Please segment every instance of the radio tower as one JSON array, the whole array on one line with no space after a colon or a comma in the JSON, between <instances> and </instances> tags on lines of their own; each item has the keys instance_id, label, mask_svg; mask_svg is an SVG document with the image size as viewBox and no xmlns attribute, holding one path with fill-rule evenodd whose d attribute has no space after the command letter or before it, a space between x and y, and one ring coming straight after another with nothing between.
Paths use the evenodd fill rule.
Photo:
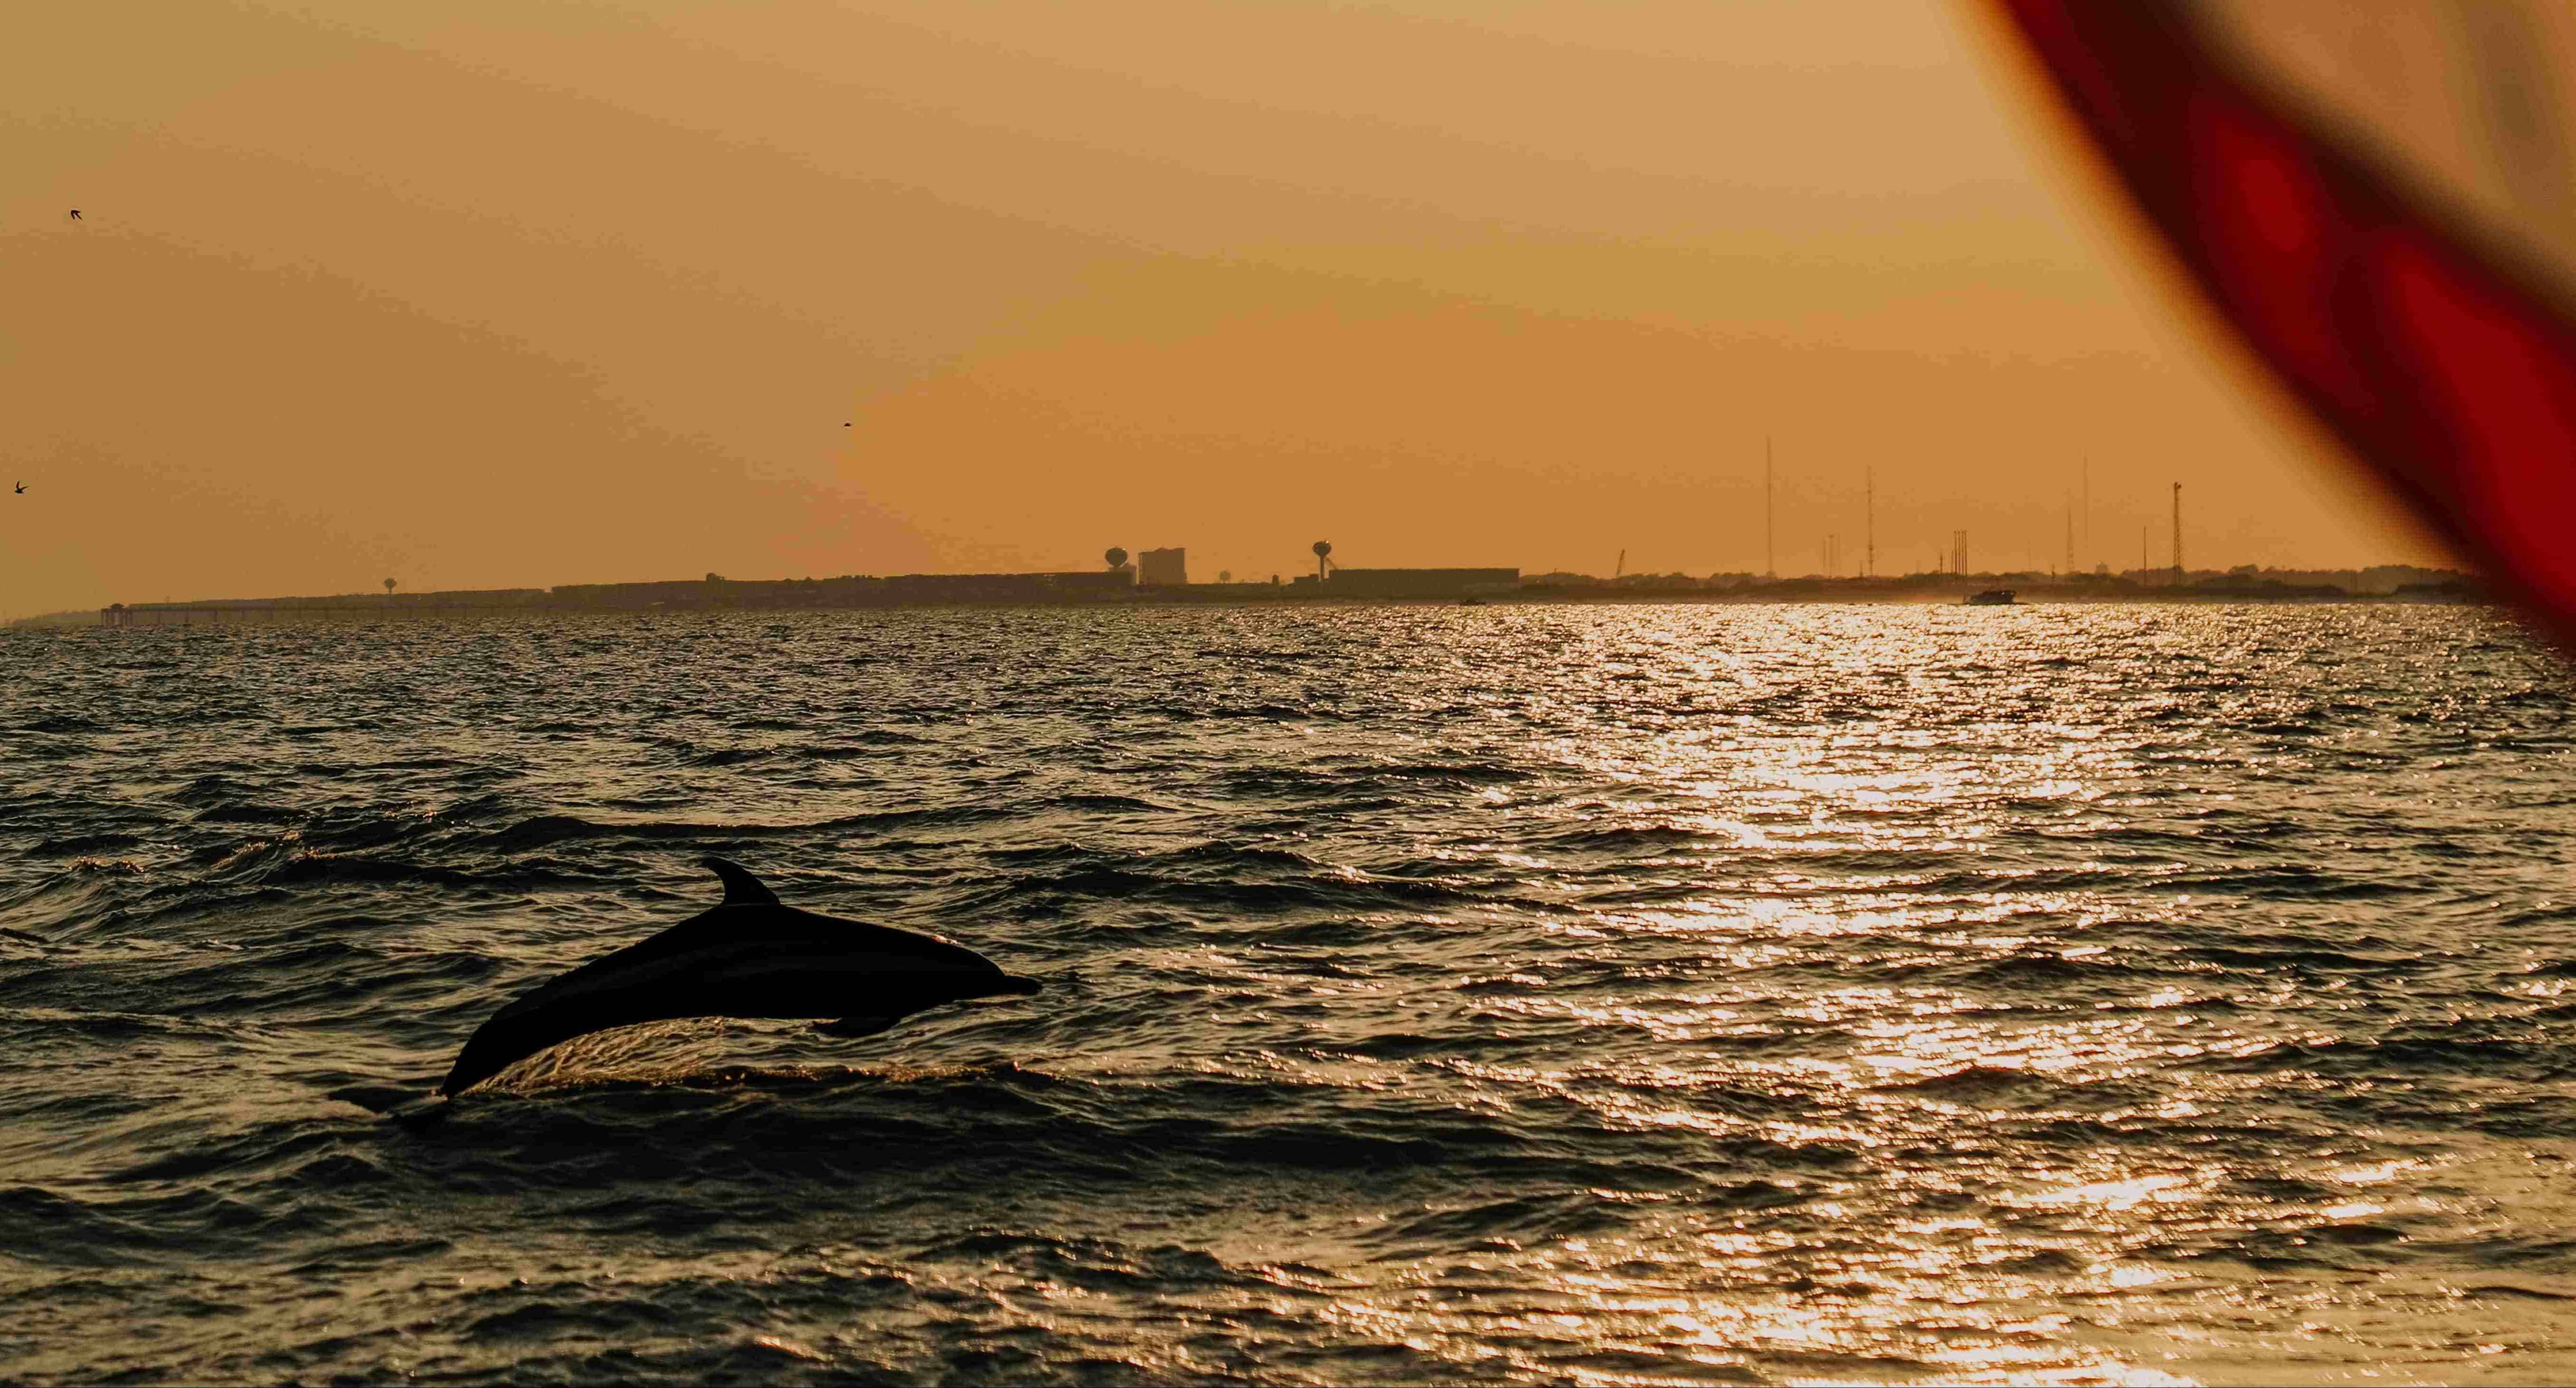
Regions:
<instances>
[{"instance_id":1,"label":"radio tower","mask_svg":"<svg viewBox=\"0 0 2576 1388\"><path fill-rule=\"evenodd\" d=\"M1775 514L1773 500L1773 475L1772 440L1766 435L1765 470L1766 541L1766 578L1776 579Z\"/></svg>"},{"instance_id":2,"label":"radio tower","mask_svg":"<svg viewBox=\"0 0 2576 1388\"><path fill-rule=\"evenodd\" d=\"M1874 467L1865 467L1865 561L1863 577L1875 577L1874 510Z\"/></svg>"},{"instance_id":3,"label":"radio tower","mask_svg":"<svg viewBox=\"0 0 2576 1388\"><path fill-rule=\"evenodd\" d=\"M2178 585L2184 581L2184 560L2182 538L2180 501L2181 483L2172 483L2172 569L2174 581Z\"/></svg>"}]
</instances>

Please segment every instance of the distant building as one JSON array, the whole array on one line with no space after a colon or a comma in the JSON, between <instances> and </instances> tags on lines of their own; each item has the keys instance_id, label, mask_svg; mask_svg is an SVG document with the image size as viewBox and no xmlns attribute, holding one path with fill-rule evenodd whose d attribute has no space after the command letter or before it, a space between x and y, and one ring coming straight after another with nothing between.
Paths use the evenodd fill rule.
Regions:
<instances>
[{"instance_id":1,"label":"distant building","mask_svg":"<svg viewBox=\"0 0 2576 1388\"><path fill-rule=\"evenodd\" d=\"M1515 568L1466 568L1456 569L1410 568L1372 569L1335 567L1323 587L1335 596L1405 598L1449 598L1517 589L1520 572Z\"/></svg>"},{"instance_id":2,"label":"distant building","mask_svg":"<svg viewBox=\"0 0 2576 1388\"><path fill-rule=\"evenodd\" d=\"M1148 549L1137 558L1137 583L1141 586L1185 586L1188 581L1186 574L1185 547L1175 547L1163 549Z\"/></svg>"}]
</instances>

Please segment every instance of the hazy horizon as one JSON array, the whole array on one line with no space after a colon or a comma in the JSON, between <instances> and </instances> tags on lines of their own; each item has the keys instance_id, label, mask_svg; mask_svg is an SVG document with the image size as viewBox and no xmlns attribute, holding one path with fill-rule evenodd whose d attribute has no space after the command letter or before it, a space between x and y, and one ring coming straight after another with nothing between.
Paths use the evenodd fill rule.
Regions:
<instances>
[{"instance_id":1,"label":"hazy horizon","mask_svg":"<svg viewBox=\"0 0 2576 1388\"><path fill-rule=\"evenodd\" d=\"M1 143L21 175L0 199L10 478L0 609L12 615L168 597L510 587L658 578L1092 568L1105 547L1187 546L1193 577L1291 575L1318 536L1350 565L1467 565L1702 573L1764 569L1764 438L1777 451L1777 568L1808 571L1827 532L1859 561L1864 469L1874 469L1880 570L1910 571L1966 528L1974 568L2062 563L2069 498L2090 459L2077 566L2166 561L2168 485L2183 482L2190 567L2456 564L2381 507L2166 290L2041 120L1983 17L1961 9L1810 10L1792 5L1270 4L1213 9L1152 0L1066 11L914 3L794 10L696 4L216 5L171 11L118 1L13 16Z\"/></svg>"}]
</instances>

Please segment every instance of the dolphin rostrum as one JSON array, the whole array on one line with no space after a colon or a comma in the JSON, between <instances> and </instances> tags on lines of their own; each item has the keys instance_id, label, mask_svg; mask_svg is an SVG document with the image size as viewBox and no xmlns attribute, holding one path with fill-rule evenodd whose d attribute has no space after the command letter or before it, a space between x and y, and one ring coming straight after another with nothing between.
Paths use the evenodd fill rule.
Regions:
<instances>
[{"instance_id":1,"label":"dolphin rostrum","mask_svg":"<svg viewBox=\"0 0 2576 1388\"><path fill-rule=\"evenodd\" d=\"M506 1005L472 1034L438 1091L452 1097L531 1055L575 1037L615 1027L683 1017L836 1018L828 1032L861 1036L890 1027L907 1015L961 999L1040 992L1038 982L1009 975L971 950L922 934L828 917L786 906L750 872L727 860L710 857L701 861L724 882L723 902L655 936L574 969Z\"/></svg>"}]
</instances>

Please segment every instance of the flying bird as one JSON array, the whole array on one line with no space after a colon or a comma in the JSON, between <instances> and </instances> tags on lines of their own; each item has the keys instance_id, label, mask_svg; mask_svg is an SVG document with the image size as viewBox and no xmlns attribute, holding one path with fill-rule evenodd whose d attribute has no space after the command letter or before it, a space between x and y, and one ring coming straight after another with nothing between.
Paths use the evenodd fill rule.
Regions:
<instances>
[{"instance_id":1,"label":"flying bird","mask_svg":"<svg viewBox=\"0 0 2576 1388\"><path fill-rule=\"evenodd\" d=\"M24 482L18 482L14 484L14 494L24 494L28 488Z\"/></svg>"},{"instance_id":2,"label":"flying bird","mask_svg":"<svg viewBox=\"0 0 2576 1388\"><path fill-rule=\"evenodd\" d=\"M82 219L82 215L80 210L76 208L69 210L68 219L76 221Z\"/></svg>"},{"instance_id":3,"label":"flying bird","mask_svg":"<svg viewBox=\"0 0 2576 1388\"><path fill-rule=\"evenodd\" d=\"M429 1105L465 1091L528 1057L581 1035L645 1022L705 1016L830 1019L826 1034L859 1037L888 1029L907 1016L960 1000L1040 992L1036 981L1009 975L982 955L935 937L788 908L749 871L725 859L701 860L724 884L724 901L676 926L561 975L504 1006L471 1035Z\"/></svg>"}]
</instances>

